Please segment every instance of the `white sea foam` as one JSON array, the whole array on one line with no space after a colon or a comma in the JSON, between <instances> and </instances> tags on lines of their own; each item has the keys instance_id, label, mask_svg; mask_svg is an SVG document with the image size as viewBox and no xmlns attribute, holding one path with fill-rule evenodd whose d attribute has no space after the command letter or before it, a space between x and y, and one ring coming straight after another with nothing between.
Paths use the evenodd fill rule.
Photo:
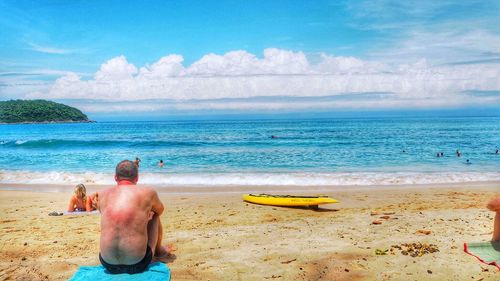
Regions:
<instances>
[{"instance_id":1,"label":"white sea foam","mask_svg":"<svg viewBox=\"0 0 500 281\"><path fill-rule=\"evenodd\" d=\"M140 179L141 184L160 185L195 185L199 186L232 185L264 186L268 185L285 186L321 186L344 185L388 185L421 184L453 183L487 181L497 181L500 177L500 172L445 172L423 173L368 173L354 172L352 173L211 173L174 174L158 173L142 173ZM95 184L114 184L114 178L112 174L87 172L83 173L57 172L40 172L0 170L0 184L74 184L78 183Z\"/></svg>"}]
</instances>

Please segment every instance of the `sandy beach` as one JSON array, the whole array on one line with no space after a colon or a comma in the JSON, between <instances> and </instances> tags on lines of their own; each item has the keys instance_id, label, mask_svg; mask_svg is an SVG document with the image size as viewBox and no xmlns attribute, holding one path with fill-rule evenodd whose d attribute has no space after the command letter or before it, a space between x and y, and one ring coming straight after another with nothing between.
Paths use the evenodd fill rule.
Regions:
<instances>
[{"instance_id":1,"label":"sandy beach","mask_svg":"<svg viewBox=\"0 0 500 281\"><path fill-rule=\"evenodd\" d=\"M485 265L463 252L463 242L488 241L491 237L494 214L484 209L487 199L500 195L499 182L372 187L322 187L318 190L311 187L185 187L157 188L167 209L162 218L165 231L164 243L176 245L175 256L166 261L172 272L172 280L498 280L500 272L494 267ZM98 214L54 217L46 215L52 211L64 211L72 190L70 186L49 187L45 186L24 186L2 185L0 189L0 280L66 280L72 276L80 265L98 265L100 219ZM246 192L261 192L265 190L293 194L326 194L342 202L323 206L319 211L308 209L271 207L244 203L240 196ZM400 250L391 246L417 242L434 244L440 251L417 257L402 254ZM88 193L100 189L104 186L87 186ZM384 256L375 254L386 251Z\"/></svg>"}]
</instances>

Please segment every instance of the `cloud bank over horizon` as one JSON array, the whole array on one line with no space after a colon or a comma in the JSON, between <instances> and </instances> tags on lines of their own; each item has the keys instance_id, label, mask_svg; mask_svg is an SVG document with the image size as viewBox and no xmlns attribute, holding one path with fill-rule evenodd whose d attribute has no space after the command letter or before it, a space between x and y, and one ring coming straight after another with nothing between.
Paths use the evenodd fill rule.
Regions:
<instances>
[{"instance_id":1,"label":"cloud bank over horizon","mask_svg":"<svg viewBox=\"0 0 500 281\"><path fill-rule=\"evenodd\" d=\"M146 111L164 110L171 107L180 110L212 109L253 110L282 110L286 109L335 108L365 109L374 108L447 108L467 105L500 104L500 68L497 63L485 62L475 62L456 64L430 65L424 58L412 63L389 64L377 61L364 60L354 57L335 56L324 53L319 54L314 63L304 53L274 48L264 49L263 57L241 50L228 52L222 55L208 54L186 67L182 55L174 54L164 56L154 63L139 67L127 61L126 56L118 56L103 63L89 80L76 73L69 72L59 78L45 91L37 91L26 94L24 98L69 99L88 99L106 101L135 101L156 100L140 109ZM88 111L95 112L109 109L109 102L100 108L98 104L86 105ZM116 110L127 110L135 107L123 105ZM308 98L306 102L293 97Z\"/></svg>"},{"instance_id":2,"label":"cloud bank over horizon","mask_svg":"<svg viewBox=\"0 0 500 281\"><path fill-rule=\"evenodd\" d=\"M109 114L131 111L145 113L223 111L243 112L369 110L485 108L489 107L500 112L500 2L495 0L433 1L356 0L336 1L295 1L240 2L222 0L201 2L194 5L190 2L92 1L92 5L82 2L71 2L56 6L45 0L27 5L21 1L0 1L0 81L0 99L35 98L63 100L90 113Z\"/></svg>"}]
</instances>

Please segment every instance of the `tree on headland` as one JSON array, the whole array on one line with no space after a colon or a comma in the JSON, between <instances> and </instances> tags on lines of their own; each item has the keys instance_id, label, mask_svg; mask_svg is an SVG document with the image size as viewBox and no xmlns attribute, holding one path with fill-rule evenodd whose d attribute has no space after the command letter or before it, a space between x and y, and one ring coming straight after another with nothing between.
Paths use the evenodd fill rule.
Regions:
<instances>
[{"instance_id":1,"label":"tree on headland","mask_svg":"<svg viewBox=\"0 0 500 281\"><path fill-rule=\"evenodd\" d=\"M88 117L78 109L62 104L45 100L11 100L7 101L0 101L0 123L27 123L50 122L89 122Z\"/></svg>"}]
</instances>

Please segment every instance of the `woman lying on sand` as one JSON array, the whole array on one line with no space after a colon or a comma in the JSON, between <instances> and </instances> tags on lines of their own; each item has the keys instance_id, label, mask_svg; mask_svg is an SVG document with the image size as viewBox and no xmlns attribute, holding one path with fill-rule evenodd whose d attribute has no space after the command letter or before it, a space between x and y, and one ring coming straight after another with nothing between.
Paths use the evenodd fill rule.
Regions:
<instances>
[{"instance_id":1,"label":"woman lying on sand","mask_svg":"<svg viewBox=\"0 0 500 281\"><path fill-rule=\"evenodd\" d=\"M496 212L495 218L494 221L494 229L492 239L492 241L500 241L500 197L497 197L489 202L487 206L488 209L492 211Z\"/></svg>"},{"instance_id":2,"label":"woman lying on sand","mask_svg":"<svg viewBox=\"0 0 500 281\"><path fill-rule=\"evenodd\" d=\"M86 189L84 185L83 184L79 184L75 187L74 194L70 200L67 212L84 211L91 211L96 210L96 207L98 195L99 194L95 193L89 196L86 196Z\"/></svg>"}]
</instances>

